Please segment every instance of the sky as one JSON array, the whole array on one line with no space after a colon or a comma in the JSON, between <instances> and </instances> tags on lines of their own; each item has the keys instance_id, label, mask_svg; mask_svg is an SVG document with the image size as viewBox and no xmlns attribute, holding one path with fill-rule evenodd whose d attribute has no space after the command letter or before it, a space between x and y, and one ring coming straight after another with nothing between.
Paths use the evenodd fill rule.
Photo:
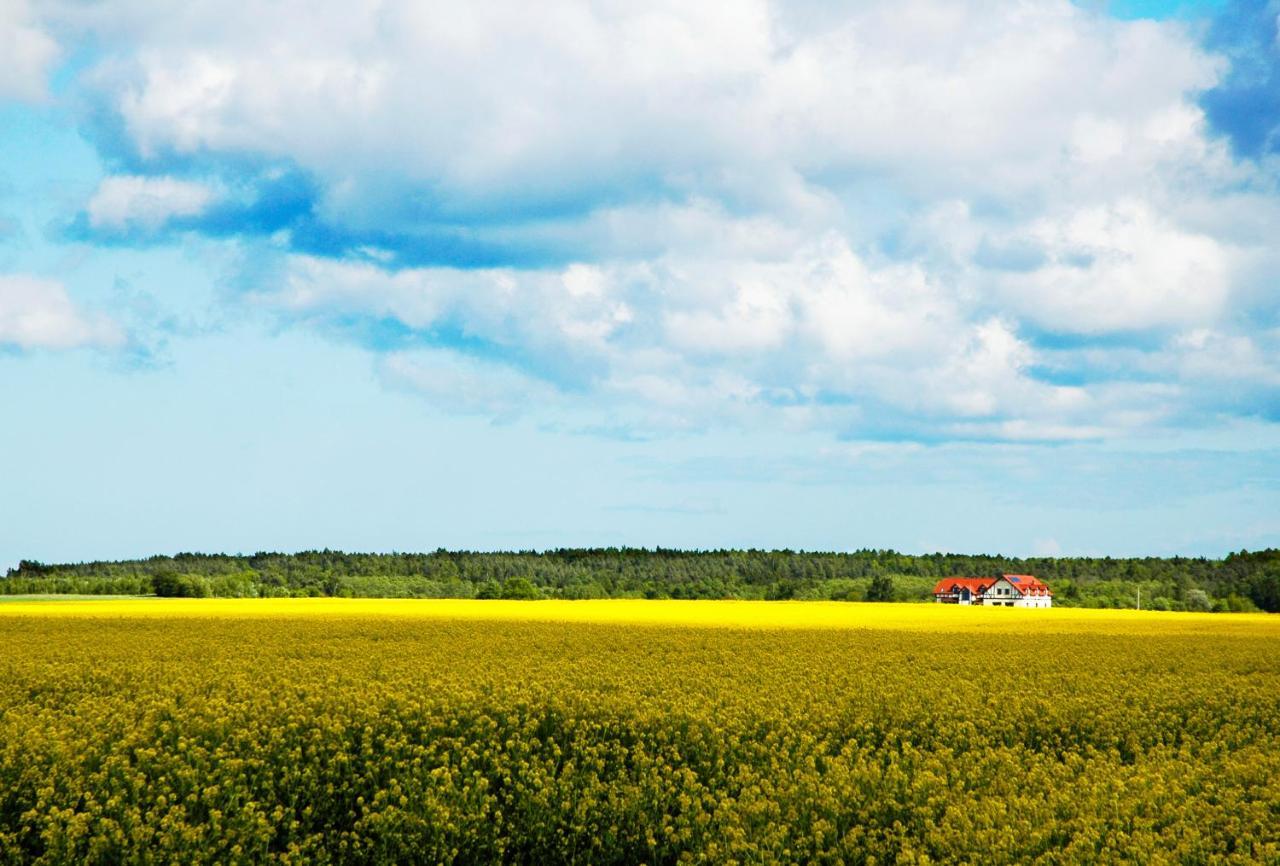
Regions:
<instances>
[{"instance_id":1,"label":"sky","mask_svg":"<svg viewBox=\"0 0 1280 866\"><path fill-rule=\"evenodd\" d=\"M1074 555L1206 555L1280 545L1280 0L1016 0L736 0L727 3L483 2L0 0L0 565L144 556L177 551L519 549L614 545Z\"/></svg>"}]
</instances>

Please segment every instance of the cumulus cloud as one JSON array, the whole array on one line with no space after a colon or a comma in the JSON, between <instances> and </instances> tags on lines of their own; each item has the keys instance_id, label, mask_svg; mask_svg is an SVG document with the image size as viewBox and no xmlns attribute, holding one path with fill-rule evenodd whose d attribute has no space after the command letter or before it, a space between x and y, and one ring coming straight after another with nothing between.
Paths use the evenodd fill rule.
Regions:
<instances>
[{"instance_id":1,"label":"cumulus cloud","mask_svg":"<svg viewBox=\"0 0 1280 866\"><path fill-rule=\"evenodd\" d=\"M0 57L5 58L0 64L0 99L14 99L36 101L45 98L47 76L59 53L58 45L36 20L30 5L26 0L0 0Z\"/></svg>"},{"instance_id":2,"label":"cumulus cloud","mask_svg":"<svg viewBox=\"0 0 1280 866\"><path fill-rule=\"evenodd\" d=\"M167 177L110 176L103 179L87 204L86 209L91 228L112 231L121 231L131 228L154 230L176 217L189 217L201 215L214 199L214 191L204 184Z\"/></svg>"},{"instance_id":3,"label":"cumulus cloud","mask_svg":"<svg viewBox=\"0 0 1280 866\"><path fill-rule=\"evenodd\" d=\"M875 0L859 3L617 4L564 0L543 4L285 2L238 13L235 4L198 0L158 17L149 3L125 0L105 6L51 5L60 28L95 39L102 56L80 79L98 105L102 148L131 174L106 179L88 206L89 228L109 233L179 222L199 231L221 188L256 206L220 211L214 233L270 236L246 247L279 258L252 292L291 319L358 336L380 353L384 376L461 411L504 414L527 393L606 408L655 427L773 423L859 435L1076 439L1186 421L1206 400L1208 357L1245 357L1275 304L1273 232L1259 230L1277 213L1275 187L1260 164L1241 159L1203 109L1205 95L1240 72L1231 54L1206 50L1186 23L1117 20L1065 0L992 4L973 0ZM1265 365L1236 364L1255 396L1269 374ZM1189 334L1217 334L1192 349Z\"/></svg>"},{"instance_id":4,"label":"cumulus cloud","mask_svg":"<svg viewBox=\"0 0 1280 866\"><path fill-rule=\"evenodd\" d=\"M88 313L77 307L59 282L29 275L9 274L0 276L0 346L9 346L24 350L37 349L69 349L81 347L115 348L126 342L123 330L107 317Z\"/></svg>"},{"instance_id":5,"label":"cumulus cloud","mask_svg":"<svg viewBox=\"0 0 1280 866\"><path fill-rule=\"evenodd\" d=\"M815 21L798 14L805 4L650 4L635 8L564 0L534 10L518 3L279 4L252 17L255 25L206 0L159 17L145 4L113 4L111 13L78 11L78 19L119 49L92 74L141 154L247 153L286 158L326 179L325 206L334 217L376 221L383 205L393 205L396 218L460 219L476 211L580 208L655 191L726 196L747 207L805 206L821 188L842 187L874 170L916 197L984 187L1001 196L1038 191L1050 173L1079 158L1094 166L1184 144L1197 113L1190 96L1214 83L1219 65L1175 26L1111 21L1059 0L1002 6L922 0L849 4Z\"/></svg>"},{"instance_id":6,"label":"cumulus cloud","mask_svg":"<svg viewBox=\"0 0 1280 866\"><path fill-rule=\"evenodd\" d=\"M294 316L333 326L364 318L396 321L437 343L426 367L411 355L397 355L382 368L402 383L443 404L508 416L514 403L567 406L584 393L608 415L621 412L643 429L684 429L720 423L888 429L912 419L931 418L937 433L1024 439L1058 439L1100 435L1129 425L1134 401L1040 381L1032 374L1038 353L1009 322L994 317L975 321L947 288L913 267L869 265L833 234L775 260L747 261L671 255L659 261L603 266L580 264L534 272L512 268L471 270L432 268L389 271L372 262L354 263L299 256L290 259L281 289L259 299ZM493 388L478 384L486 370L493 374ZM1036 424L1011 423L1022 416L1035 416Z\"/></svg>"},{"instance_id":7,"label":"cumulus cloud","mask_svg":"<svg viewBox=\"0 0 1280 866\"><path fill-rule=\"evenodd\" d=\"M1104 206L1079 210L1055 219L1040 219L1020 232L1020 240L1043 257L1036 267L1000 275L992 279L1002 301L1024 318L1050 330L1092 333L1214 322L1229 299L1232 248L1211 236L1182 229L1139 200L1120 200Z\"/></svg>"}]
</instances>

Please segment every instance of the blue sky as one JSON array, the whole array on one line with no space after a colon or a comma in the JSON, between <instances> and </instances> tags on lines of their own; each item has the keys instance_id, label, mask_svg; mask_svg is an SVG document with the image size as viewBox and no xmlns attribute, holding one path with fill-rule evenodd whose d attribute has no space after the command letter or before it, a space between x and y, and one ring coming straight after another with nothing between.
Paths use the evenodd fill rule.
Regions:
<instances>
[{"instance_id":1,"label":"blue sky","mask_svg":"<svg viewBox=\"0 0 1280 866\"><path fill-rule=\"evenodd\" d=\"M1280 545L1280 5L1269 2L790 2L595 4L270 3L76 3L0 0L0 463L0 569L22 558L76 561L188 550L522 548L613 544L1078 554L1205 554Z\"/></svg>"}]
</instances>

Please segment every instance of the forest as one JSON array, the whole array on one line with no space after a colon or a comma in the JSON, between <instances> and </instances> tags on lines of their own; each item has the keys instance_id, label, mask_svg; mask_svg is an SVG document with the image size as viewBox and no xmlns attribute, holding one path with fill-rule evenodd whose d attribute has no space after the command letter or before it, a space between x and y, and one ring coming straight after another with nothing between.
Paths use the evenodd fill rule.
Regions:
<instances>
[{"instance_id":1,"label":"forest","mask_svg":"<svg viewBox=\"0 0 1280 866\"><path fill-rule=\"evenodd\" d=\"M935 580L951 575L988 576L1006 572L1032 573L1051 584L1057 605L1112 608L1141 607L1161 610L1280 611L1280 550L1242 551L1220 559L1179 557L1161 558L1016 557L944 554L910 555L888 550L861 550L846 553L749 550L694 551L629 547L508 552L437 551L429 553L347 553L329 550L245 555L185 553L126 561L53 564L24 560L0 581L2 594L98 594L200 597L284 597L631 598L893 601L928 601Z\"/></svg>"}]
</instances>

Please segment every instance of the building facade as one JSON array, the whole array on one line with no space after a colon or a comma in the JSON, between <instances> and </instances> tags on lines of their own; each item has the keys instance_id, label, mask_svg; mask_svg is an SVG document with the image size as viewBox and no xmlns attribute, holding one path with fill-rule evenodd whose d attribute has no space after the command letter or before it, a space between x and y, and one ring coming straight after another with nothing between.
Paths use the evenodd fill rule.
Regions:
<instances>
[{"instance_id":1,"label":"building facade","mask_svg":"<svg viewBox=\"0 0 1280 866\"><path fill-rule=\"evenodd\" d=\"M939 603L992 606L1044 608L1052 607L1052 592L1044 582L1031 575L1013 574L1003 574L995 578L971 578L957 577L941 579L934 587L935 601Z\"/></svg>"}]
</instances>

